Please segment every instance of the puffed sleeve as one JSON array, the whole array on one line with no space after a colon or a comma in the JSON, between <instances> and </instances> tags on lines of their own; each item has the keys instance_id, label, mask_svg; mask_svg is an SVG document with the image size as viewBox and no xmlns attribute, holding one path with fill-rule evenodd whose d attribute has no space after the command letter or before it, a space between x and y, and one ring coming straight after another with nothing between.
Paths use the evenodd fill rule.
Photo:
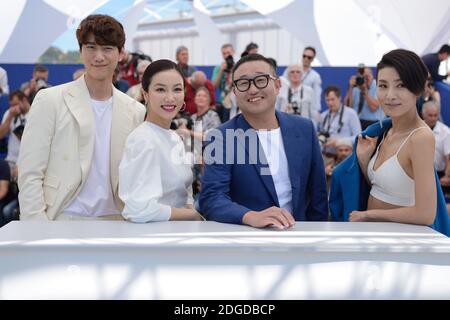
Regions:
<instances>
[{"instance_id":1,"label":"puffed sleeve","mask_svg":"<svg viewBox=\"0 0 450 320\"><path fill-rule=\"evenodd\" d=\"M157 156L157 151L151 141L143 137L130 136L126 144L122 161L119 167L119 196L125 204L122 214L124 218L132 222L141 223L156 221L168 221L171 216L171 207L166 205L160 204L159 201L163 195L161 169L161 163L159 163Z\"/></svg>"}]
</instances>

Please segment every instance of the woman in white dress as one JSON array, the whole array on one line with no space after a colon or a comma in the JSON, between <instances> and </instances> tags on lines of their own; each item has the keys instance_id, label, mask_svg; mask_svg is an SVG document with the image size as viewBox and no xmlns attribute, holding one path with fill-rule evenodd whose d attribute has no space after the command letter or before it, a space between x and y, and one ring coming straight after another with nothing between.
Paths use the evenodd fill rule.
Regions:
<instances>
[{"instance_id":1,"label":"woman in white dress","mask_svg":"<svg viewBox=\"0 0 450 320\"><path fill-rule=\"evenodd\" d=\"M171 121L184 106L184 77L175 63L169 60L159 60L154 62L145 70L142 81L143 95L146 102L147 110L146 120L129 135L119 169L119 195L125 204L122 216L129 221L140 223L157 221L180 220L202 220L201 215L193 209L192 188L193 175L191 169L191 164L186 156L184 146L180 136L170 129Z\"/></svg>"}]
</instances>

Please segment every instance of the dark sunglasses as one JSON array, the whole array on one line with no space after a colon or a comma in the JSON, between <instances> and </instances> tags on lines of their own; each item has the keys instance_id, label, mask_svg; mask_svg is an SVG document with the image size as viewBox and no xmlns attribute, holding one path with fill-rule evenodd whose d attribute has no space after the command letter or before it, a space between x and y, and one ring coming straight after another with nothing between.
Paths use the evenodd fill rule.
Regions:
<instances>
[{"instance_id":1,"label":"dark sunglasses","mask_svg":"<svg viewBox=\"0 0 450 320\"><path fill-rule=\"evenodd\" d=\"M303 55L303 58L307 58L308 60L312 60L315 58L313 56Z\"/></svg>"}]
</instances>

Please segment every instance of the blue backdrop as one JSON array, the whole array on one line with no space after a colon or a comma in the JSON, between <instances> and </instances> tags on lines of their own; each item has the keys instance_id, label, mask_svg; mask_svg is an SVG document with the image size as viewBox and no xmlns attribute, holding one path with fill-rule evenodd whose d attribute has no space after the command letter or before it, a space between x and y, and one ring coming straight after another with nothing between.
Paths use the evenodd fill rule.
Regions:
<instances>
[{"instance_id":1,"label":"blue backdrop","mask_svg":"<svg viewBox=\"0 0 450 320\"><path fill-rule=\"evenodd\" d=\"M316 67L315 70L318 71L322 79L322 86L323 90L330 85L336 85L341 89L343 98L348 87L349 78L357 72L356 67ZM34 65L32 64L0 64L8 73L10 92L16 89L20 88L21 84L30 80ZM49 74L49 84L56 85L72 81L73 72L84 66L77 64L48 64ZM442 100L442 114L444 122L448 125L450 124L450 109L447 107L450 102L450 86L437 83L436 88L440 91ZM8 107L8 101L7 97L0 97L0 117ZM197 69L205 72L210 80L214 67L210 66L197 67ZM277 71L280 76L283 73L286 67L279 67ZM322 96L321 102L322 110L326 108L323 95Z\"/></svg>"}]
</instances>

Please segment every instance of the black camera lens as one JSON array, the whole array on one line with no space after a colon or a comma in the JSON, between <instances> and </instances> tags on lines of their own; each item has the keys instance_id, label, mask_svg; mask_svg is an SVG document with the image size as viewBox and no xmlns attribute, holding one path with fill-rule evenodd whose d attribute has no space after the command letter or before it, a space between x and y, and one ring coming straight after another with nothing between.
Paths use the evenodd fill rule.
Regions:
<instances>
[{"instance_id":1,"label":"black camera lens","mask_svg":"<svg viewBox=\"0 0 450 320\"><path fill-rule=\"evenodd\" d=\"M356 81L355 82L357 86L359 86L365 83L365 79L364 76L359 76L359 75L356 77Z\"/></svg>"},{"instance_id":2,"label":"black camera lens","mask_svg":"<svg viewBox=\"0 0 450 320\"><path fill-rule=\"evenodd\" d=\"M232 67L233 69L234 64L234 60L232 55L230 55L225 58L226 64L226 71L231 71Z\"/></svg>"}]
</instances>

